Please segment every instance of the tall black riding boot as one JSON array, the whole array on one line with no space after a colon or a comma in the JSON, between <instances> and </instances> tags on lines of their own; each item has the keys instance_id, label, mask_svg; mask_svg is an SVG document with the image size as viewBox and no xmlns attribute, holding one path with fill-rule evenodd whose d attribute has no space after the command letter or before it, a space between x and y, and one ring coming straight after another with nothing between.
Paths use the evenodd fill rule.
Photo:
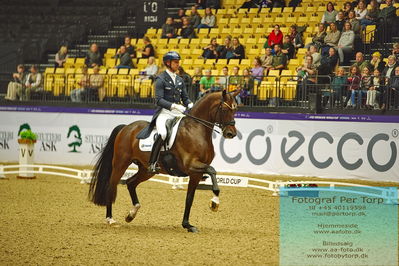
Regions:
<instances>
[{"instance_id":1,"label":"tall black riding boot","mask_svg":"<svg viewBox=\"0 0 399 266\"><path fill-rule=\"evenodd\" d=\"M163 141L160 135L158 135L157 138L154 143L152 149L149 162L148 172L151 173L155 174L159 173L160 169L160 167L156 165L159 157L160 152L163 142Z\"/></svg>"}]
</instances>

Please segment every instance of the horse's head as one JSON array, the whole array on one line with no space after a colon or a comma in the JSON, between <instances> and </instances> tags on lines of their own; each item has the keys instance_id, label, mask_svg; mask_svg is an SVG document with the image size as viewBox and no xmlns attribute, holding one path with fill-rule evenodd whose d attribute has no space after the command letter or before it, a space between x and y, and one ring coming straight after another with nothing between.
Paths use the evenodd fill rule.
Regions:
<instances>
[{"instance_id":1,"label":"horse's head","mask_svg":"<svg viewBox=\"0 0 399 266\"><path fill-rule=\"evenodd\" d=\"M234 138L237 134L237 130L235 126L234 114L237 110L237 104L235 100L235 96L240 92L238 91L232 93L228 93L223 89L221 98L216 111L215 118L216 123L222 130L223 137L228 138Z\"/></svg>"}]
</instances>

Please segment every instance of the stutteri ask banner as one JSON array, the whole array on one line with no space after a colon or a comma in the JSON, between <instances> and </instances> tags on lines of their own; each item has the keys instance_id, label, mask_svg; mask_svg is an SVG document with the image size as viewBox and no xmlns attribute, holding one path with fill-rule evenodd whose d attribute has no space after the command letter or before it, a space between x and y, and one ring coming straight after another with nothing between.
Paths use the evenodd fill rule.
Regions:
<instances>
[{"instance_id":1,"label":"stutteri ask banner","mask_svg":"<svg viewBox=\"0 0 399 266\"><path fill-rule=\"evenodd\" d=\"M217 171L230 172L274 174L313 176L333 178L356 178L389 181L399 181L398 153L399 117L377 116L345 116L341 115L321 116L298 114L277 114L237 113L236 126L239 132L237 138L230 140L224 139L215 133L213 140L216 156L212 164ZM54 108L33 108L28 112L23 108L0 107L0 162L16 162L18 158L18 148L17 137L20 130L30 128L39 136L35 149L35 159L37 163L52 164L79 165L93 164L96 155L106 142L113 128L120 124L126 124L139 120L150 120L152 110L118 110L73 108L68 109Z\"/></svg>"}]
</instances>

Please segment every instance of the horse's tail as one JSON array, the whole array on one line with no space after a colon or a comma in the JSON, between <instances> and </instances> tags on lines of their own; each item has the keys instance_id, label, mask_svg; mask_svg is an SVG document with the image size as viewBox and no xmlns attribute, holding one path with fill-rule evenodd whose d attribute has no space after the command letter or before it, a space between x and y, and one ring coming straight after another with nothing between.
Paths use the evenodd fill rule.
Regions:
<instances>
[{"instance_id":1,"label":"horse's tail","mask_svg":"<svg viewBox=\"0 0 399 266\"><path fill-rule=\"evenodd\" d=\"M107 143L99 155L99 157L95 165L92 180L90 184L89 194L89 198L94 204L102 206L106 206L109 202L114 202L116 197L116 191L110 191L110 185L109 187L111 172L112 174L112 164L114 152L114 146L116 137L120 131L125 125L119 125L114 128L109 138Z\"/></svg>"}]
</instances>

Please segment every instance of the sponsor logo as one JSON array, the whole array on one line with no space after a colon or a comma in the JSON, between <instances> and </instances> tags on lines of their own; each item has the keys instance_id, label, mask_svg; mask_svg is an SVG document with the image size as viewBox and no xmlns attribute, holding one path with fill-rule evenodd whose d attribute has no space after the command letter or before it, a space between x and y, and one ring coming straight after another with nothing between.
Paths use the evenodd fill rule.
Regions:
<instances>
[{"instance_id":1,"label":"sponsor logo","mask_svg":"<svg viewBox=\"0 0 399 266\"><path fill-rule=\"evenodd\" d=\"M10 141L13 140L13 132L5 131L0 131L0 150L8 150L10 149L9 144Z\"/></svg>"},{"instance_id":2,"label":"sponsor logo","mask_svg":"<svg viewBox=\"0 0 399 266\"><path fill-rule=\"evenodd\" d=\"M100 152L106 144L108 140L109 137L105 135L85 135L84 140L85 143L90 144L90 148L89 153L95 154Z\"/></svg>"},{"instance_id":3,"label":"sponsor logo","mask_svg":"<svg viewBox=\"0 0 399 266\"><path fill-rule=\"evenodd\" d=\"M68 152L78 153L81 152L77 150L77 147L80 147L82 144L82 138L80 129L77 125L73 125L69 128L68 132L67 137L71 142L67 145L73 149Z\"/></svg>"},{"instance_id":4,"label":"sponsor logo","mask_svg":"<svg viewBox=\"0 0 399 266\"><path fill-rule=\"evenodd\" d=\"M37 136L38 141L40 141L41 142L40 151L49 152L57 152L57 143L61 142L61 134L57 133L46 133L40 132L36 134Z\"/></svg>"}]
</instances>

